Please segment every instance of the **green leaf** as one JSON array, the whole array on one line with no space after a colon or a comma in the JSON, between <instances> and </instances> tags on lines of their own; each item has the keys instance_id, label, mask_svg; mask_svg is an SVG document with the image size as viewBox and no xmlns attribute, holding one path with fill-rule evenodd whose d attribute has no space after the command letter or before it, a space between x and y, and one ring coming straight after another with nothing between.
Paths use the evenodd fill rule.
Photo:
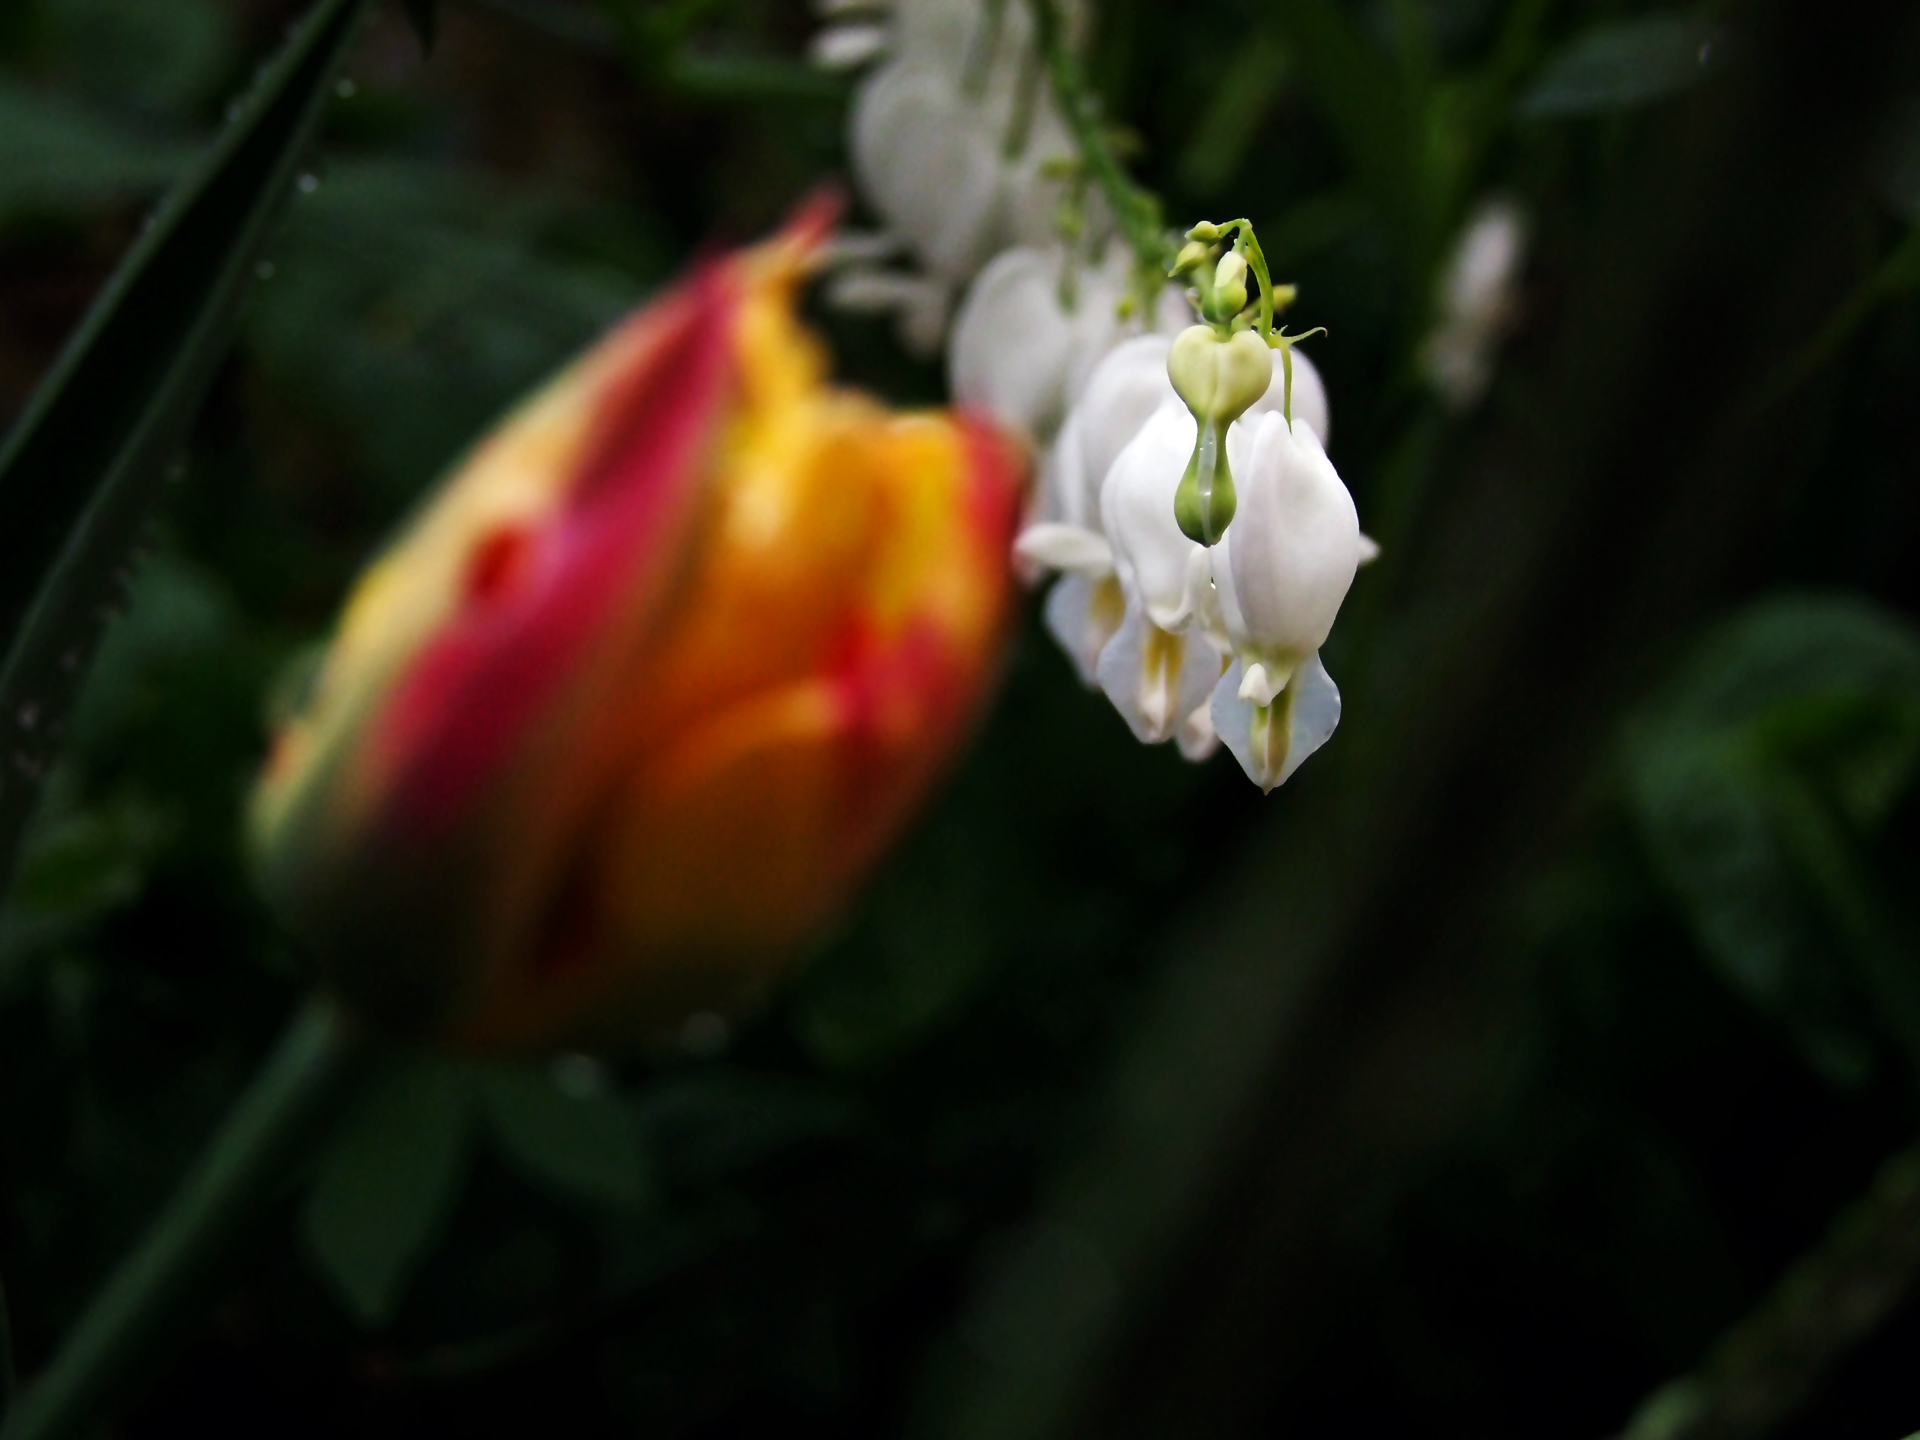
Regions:
<instances>
[{"instance_id":1,"label":"green leaf","mask_svg":"<svg viewBox=\"0 0 1920 1440\"><path fill-rule=\"evenodd\" d=\"M1887 1032L1920 1062L1920 973L1868 860L1872 839L1920 773L1920 637L1899 620L1855 600L1794 596L1756 606L1709 636L1673 688L1643 708L1626 729L1624 757L1629 800L1658 873L1680 904L1702 949L1735 989L1790 1028L1813 1063L1836 1082L1863 1078L1870 1032Z\"/></svg>"},{"instance_id":2,"label":"green leaf","mask_svg":"<svg viewBox=\"0 0 1920 1440\"><path fill-rule=\"evenodd\" d=\"M556 194L532 192L438 165L383 160L336 163L297 204L280 245L281 273L260 294L247 323L247 347L290 404L347 437L397 513L515 398L549 375L642 296L634 274L663 274L666 246L625 218ZM612 262L564 242L580 231L604 246Z\"/></svg>"},{"instance_id":3,"label":"green leaf","mask_svg":"<svg viewBox=\"0 0 1920 1440\"><path fill-rule=\"evenodd\" d=\"M1518 102L1519 114L1531 118L1560 118L1623 110L1646 105L1694 87L1712 72L1720 28L1703 17L1660 15L1601 26L1579 36L1549 60Z\"/></svg>"},{"instance_id":4,"label":"green leaf","mask_svg":"<svg viewBox=\"0 0 1920 1440\"><path fill-rule=\"evenodd\" d=\"M118 125L71 101L10 81L0 80L0 222L22 215L53 213L120 201L159 190L185 167L193 151L183 142L136 132L130 126Z\"/></svg>"},{"instance_id":5,"label":"green leaf","mask_svg":"<svg viewBox=\"0 0 1920 1440\"><path fill-rule=\"evenodd\" d=\"M219 0L168 0L164 5L145 0L62 0L48 7L45 22L63 81L120 111L131 110L143 117L185 117L215 96L232 70L238 39L238 14Z\"/></svg>"},{"instance_id":6,"label":"green leaf","mask_svg":"<svg viewBox=\"0 0 1920 1440\"><path fill-rule=\"evenodd\" d=\"M410 1056L374 1084L334 1138L323 1158L304 1213L304 1236L322 1274L361 1323L377 1327L390 1318L409 1280L439 1237L459 1195L472 1155L475 1103L470 1070L445 1062Z\"/></svg>"},{"instance_id":7,"label":"green leaf","mask_svg":"<svg viewBox=\"0 0 1920 1440\"><path fill-rule=\"evenodd\" d=\"M262 250L318 128L338 65L368 0L320 0L189 175L178 185L120 266L0 450L0 709L7 741L0 767L0 884L11 875L21 831L62 721L107 618L130 579L129 555L228 345Z\"/></svg>"},{"instance_id":8,"label":"green leaf","mask_svg":"<svg viewBox=\"0 0 1920 1440\"><path fill-rule=\"evenodd\" d=\"M490 1130L505 1156L535 1180L567 1196L612 1206L633 1207L647 1200L651 1188L636 1117L627 1103L610 1094L572 1094L560 1088L546 1072L529 1067L494 1071L484 1078L482 1090Z\"/></svg>"},{"instance_id":9,"label":"green leaf","mask_svg":"<svg viewBox=\"0 0 1920 1440\"><path fill-rule=\"evenodd\" d=\"M1411 274L1422 283L1443 239L1445 178L1431 169L1432 145L1427 77L1422 69L1399 65L1335 0L1270 0L1265 13L1293 63L1293 72L1311 92L1350 155L1360 186Z\"/></svg>"}]
</instances>

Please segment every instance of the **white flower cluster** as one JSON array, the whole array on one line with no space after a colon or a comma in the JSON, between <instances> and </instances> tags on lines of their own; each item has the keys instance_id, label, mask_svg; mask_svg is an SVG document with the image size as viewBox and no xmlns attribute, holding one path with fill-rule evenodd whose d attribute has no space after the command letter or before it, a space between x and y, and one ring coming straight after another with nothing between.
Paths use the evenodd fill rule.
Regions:
<instances>
[{"instance_id":1,"label":"white flower cluster","mask_svg":"<svg viewBox=\"0 0 1920 1440\"><path fill-rule=\"evenodd\" d=\"M1074 147L1046 83L1022 0L820 0L828 25L815 37L814 63L842 69L869 66L857 87L850 115L849 149L861 193L886 225L883 241L858 258L875 262L904 250L917 266L910 272L868 264L847 268L835 279L828 298L845 308L898 312L904 341L925 354L934 350L945 332L953 297L989 260L1014 245L1053 249L1066 172L1075 163Z\"/></svg>"},{"instance_id":2,"label":"white flower cluster","mask_svg":"<svg viewBox=\"0 0 1920 1440\"><path fill-rule=\"evenodd\" d=\"M1310 361L1292 351L1290 415L1284 373L1257 337L1243 333L1214 360L1241 365L1256 346L1252 387L1204 431L1168 375L1175 335L1194 319L1184 290L1167 284L1149 313L1122 320L1122 300L1137 291L1132 256L1094 206L1081 208L1076 247L1057 239L1063 181L1078 161L1043 79L1026 9L1018 0L821 0L830 23L814 44L819 64L867 65L852 108L851 151L859 186L890 232L867 260L905 249L919 269L846 268L828 293L839 305L898 310L907 342L930 348L945 326L952 295L971 281L952 327L949 357L953 398L1026 435L1042 455L1040 495L1016 551L1030 567L1059 574L1045 605L1046 622L1088 683L1103 689L1142 742L1174 740L1189 759L1205 759L1223 742L1263 791L1281 784L1336 728L1341 700L1318 655L1358 567L1375 552L1324 449L1330 422L1325 388ZM1176 516L1175 498L1192 457L1221 447L1238 496L1236 516L1212 546L1188 538Z\"/></svg>"},{"instance_id":3,"label":"white flower cluster","mask_svg":"<svg viewBox=\"0 0 1920 1440\"><path fill-rule=\"evenodd\" d=\"M1175 520L1175 494L1195 446L1197 422L1168 379L1169 339L1152 334L1124 341L1099 363L1066 420L1044 470L1040 517L1023 532L1016 548L1029 562L1062 573L1046 603L1046 623L1088 681L1104 690L1139 739L1150 744L1174 738L1188 759L1203 759L1223 740L1250 778L1270 792L1330 736L1339 718L1339 694L1318 655L1359 565L1372 556L1350 496L1325 454L1329 415L1324 386L1305 356L1292 356L1292 425L1284 417L1282 376L1227 430L1224 443L1239 495L1236 517L1218 543L1209 548L1186 537Z\"/></svg>"}]
</instances>

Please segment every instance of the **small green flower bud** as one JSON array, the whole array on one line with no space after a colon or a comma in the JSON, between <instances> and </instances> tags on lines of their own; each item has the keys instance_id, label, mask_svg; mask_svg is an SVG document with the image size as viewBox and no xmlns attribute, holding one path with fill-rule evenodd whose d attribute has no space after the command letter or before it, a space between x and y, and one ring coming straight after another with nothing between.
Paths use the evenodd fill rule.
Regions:
<instances>
[{"instance_id":1,"label":"small green flower bud","mask_svg":"<svg viewBox=\"0 0 1920 1440\"><path fill-rule=\"evenodd\" d=\"M1218 313L1210 318L1225 321L1236 315L1246 306L1248 299L1248 267L1243 256L1236 252L1230 251L1220 258L1216 267L1214 281L1214 308Z\"/></svg>"},{"instance_id":2,"label":"small green flower bud","mask_svg":"<svg viewBox=\"0 0 1920 1440\"><path fill-rule=\"evenodd\" d=\"M1202 425L1212 419L1223 429L1263 396L1272 380L1272 352L1259 336L1245 329L1224 340L1209 325L1194 325L1175 338L1168 355L1168 376L1175 390Z\"/></svg>"},{"instance_id":3,"label":"small green flower bud","mask_svg":"<svg viewBox=\"0 0 1920 1440\"><path fill-rule=\"evenodd\" d=\"M1178 253L1169 273L1174 276L1196 268L1210 261L1211 251L1209 246L1199 241L1190 241Z\"/></svg>"},{"instance_id":4,"label":"small green flower bud","mask_svg":"<svg viewBox=\"0 0 1920 1440\"><path fill-rule=\"evenodd\" d=\"M1208 244L1218 241L1223 233L1219 227L1212 222L1202 221L1194 225L1187 233L1187 238L1192 241Z\"/></svg>"},{"instance_id":5,"label":"small green flower bud","mask_svg":"<svg viewBox=\"0 0 1920 1440\"><path fill-rule=\"evenodd\" d=\"M1176 491L1174 503L1175 519L1182 533L1197 544L1211 546L1219 542L1236 513L1237 500L1224 441L1226 426L1205 418L1200 422L1195 448Z\"/></svg>"}]
</instances>

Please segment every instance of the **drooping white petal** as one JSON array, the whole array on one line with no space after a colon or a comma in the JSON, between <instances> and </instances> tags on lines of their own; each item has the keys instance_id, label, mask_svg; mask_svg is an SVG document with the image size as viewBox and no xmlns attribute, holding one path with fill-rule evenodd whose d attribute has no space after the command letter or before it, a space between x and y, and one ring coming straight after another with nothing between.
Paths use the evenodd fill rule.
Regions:
<instances>
[{"instance_id":1,"label":"drooping white petal","mask_svg":"<svg viewBox=\"0 0 1920 1440\"><path fill-rule=\"evenodd\" d=\"M905 236L928 269L950 279L965 278L984 261L996 238L1003 180L1001 155L980 108L962 95L951 77L898 55L868 76L855 96L850 123L850 151L862 191L892 229Z\"/></svg>"},{"instance_id":2,"label":"drooping white petal","mask_svg":"<svg viewBox=\"0 0 1920 1440\"><path fill-rule=\"evenodd\" d=\"M1288 684L1270 706L1260 707L1242 697L1243 663L1237 659L1220 679L1212 695L1211 714L1216 732L1248 776L1267 793L1283 783L1333 734L1340 716L1340 693L1315 652L1294 667Z\"/></svg>"},{"instance_id":3,"label":"drooping white petal","mask_svg":"<svg viewBox=\"0 0 1920 1440\"><path fill-rule=\"evenodd\" d=\"M1099 530L1098 483L1089 484L1085 465L1080 406L1070 410L1052 446L1041 465L1038 486L1038 513L1045 518L1054 518L1081 528Z\"/></svg>"},{"instance_id":4,"label":"drooping white petal","mask_svg":"<svg viewBox=\"0 0 1920 1440\"><path fill-rule=\"evenodd\" d=\"M857 69L877 59L887 48L888 34L884 27L869 23L847 23L833 25L817 33L808 45L808 59L815 67L832 72Z\"/></svg>"},{"instance_id":5,"label":"drooping white petal","mask_svg":"<svg viewBox=\"0 0 1920 1440\"><path fill-rule=\"evenodd\" d=\"M1090 687L1098 685L1097 671L1098 659L1123 622L1126 604L1116 578L1110 573L1098 575L1069 573L1063 575L1050 591L1042 610L1047 628L1072 661L1082 681Z\"/></svg>"},{"instance_id":6,"label":"drooping white petal","mask_svg":"<svg viewBox=\"0 0 1920 1440\"><path fill-rule=\"evenodd\" d=\"M1180 630L1192 622L1202 609L1210 579L1206 550L1182 534L1174 515L1174 497L1194 444L1195 420L1176 399L1158 408L1115 460L1101 490L1102 527L1114 550L1115 567L1130 603L1162 630Z\"/></svg>"},{"instance_id":7,"label":"drooping white petal","mask_svg":"<svg viewBox=\"0 0 1920 1440\"><path fill-rule=\"evenodd\" d=\"M1259 661L1267 673L1266 688L1284 686L1293 667L1319 648L1330 631L1360 561L1360 534L1354 504L1310 426L1287 427L1280 415L1261 418L1245 462L1234 460L1239 502L1235 520L1212 554L1212 570L1225 627L1237 653L1251 665Z\"/></svg>"},{"instance_id":8,"label":"drooping white petal","mask_svg":"<svg viewBox=\"0 0 1920 1440\"><path fill-rule=\"evenodd\" d=\"M1176 734L1176 742L1183 757L1192 763L1200 763L1210 758L1219 749L1220 741L1212 719L1211 698L1190 712L1181 723Z\"/></svg>"},{"instance_id":9,"label":"drooping white petal","mask_svg":"<svg viewBox=\"0 0 1920 1440\"><path fill-rule=\"evenodd\" d=\"M1098 576L1112 573L1114 569L1111 545L1099 532L1057 522L1039 522L1026 527L1015 540L1015 550L1021 558L1049 569Z\"/></svg>"},{"instance_id":10,"label":"drooping white petal","mask_svg":"<svg viewBox=\"0 0 1920 1440\"><path fill-rule=\"evenodd\" d=\"M1205 701L1221 672L1218 654L1202 635L1173 633L1154 624L1135 603L1128 603L1123 622L1099 654L1095 669L1096 680L1141 742L1157 744L1174 736L1182 722Z\"/></svg>"},{"instance_id":11,"label":"drooping white petal","mask_svg":"<svg viewBox=\"0 0 1920 1440\"><path fill-rule=\"evenodd\" d=\"M1061 303L1061 257L1018 246L995 257L971 284L956 317L948 356L953 399L1035 436L1050 432L1064 411L1066 379L1082 329ZM1082 296L1082 302L1100 303L1097 297Z\"/></svg>"},{"instance_id":12,"label":"drooping white petal","mask_svg":"<svg viewBox=\"0 0 1920 1440\"><path fill-rule=\"evenodd\" d=\"M1070 419L1080 462L1079 475L1086 507L1097 515L1100 489L1115 460L1158 409L1176 399L1166 375L1166 357L1170 341L1166 335L1152 334L1125 339L1108 351L1091 372Z\"/></svg>"},{"instance_id":13,"label":"drooping white petal","mask_svg":"<svg viewBox=\"0 0 1920 1440\"><path fill-rule=\"evenodd\" d=\"M913 354L926 355L936 349L944 331L950 295L950 286L936 277L855 266L835 274L825 287L825 299L831 307L854 313L894 313L902 342Z\"/></svg>"},{"instance_id":14,"label":"drooping white petal","mask_svg":"<svg viewBox=\"0 0 1920 1440\"><path fill-rule=\"evenodd\" d=\"M954 398L1038 437L1053 433L1070 405L1077 410L1092 388L1092 379L1130 331L1140 330L1138 318L1123 319L1119 310L1131 283L1129 253L1116 243L1096 265L1069 256L1057 246L1016 246L995 257L972 283L956 317L949 357ZM1113 457L1170 387L1160 384L1149 401L1134 404L1127 434L1100 451L1090 483L1095 489ZM1138 367L1144 373L1164 369L1164 345L1157 361Z\"/></svg>"}]
</instances>

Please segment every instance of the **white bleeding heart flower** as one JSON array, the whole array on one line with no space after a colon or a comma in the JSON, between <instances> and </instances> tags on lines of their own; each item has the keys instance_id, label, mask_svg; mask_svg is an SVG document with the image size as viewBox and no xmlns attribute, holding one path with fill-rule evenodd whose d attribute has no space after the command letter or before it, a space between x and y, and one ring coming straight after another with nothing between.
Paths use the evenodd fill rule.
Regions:
<instances>
[{"instance_id":1,"label":"white bleeding heart flower","mask_svg":"<svg viewBox=\"0 0 1920 1440\"><path fill-rule=\"evenodd\" d=\"M902 236L926 269L951 284L965 280L1006 244L1045 239L1052 229L1058 186L1043 173L1052 162L1068 160L1072 152L1067 134L1051 104L1036 96L1020 154L1008 158L1009 129L1017 123L1011 102L996 104L996 93L967 94L960 77L908 55L896 55L863 80L852 108L850 150L862 191L894 232Z\"/></svg>"},{"instance_id":2,"label":"white bleeding heart flower","mask_svg":"<svg viewBox=\"0 0 1920 1440\"><path fill-rule=\"evenodd\" d=\"M1208 551L1182 534L1172 514L1174 495L1194 443L1195 421L1177 401L1159 407L1116 459L1101 489L1102 529L1113 548L1116 572L1129 602L1162 630L1175 631L1189 627L1208 605Z\"/></svg>"},{"instance_id":3,"label":"white bleeding heart flower","mask_svg":"<svg viewBox=\"0 0 1920 1440\"><path fill-rule=\"evenodd\" d=\"M1226 629L1236 654L1246 662L1247 698L1266 705L1286 684L1291 670L1324 644L1360 563L1361 539L1355 505L1312 429L1303 425L1288 428L1281 416L1266 416L1252 436L1242 473L1240 511L1234 525L1212 552L1212 571Z\"/></svg>"},{"instance_id":4,"label":"white bleeding heart flower","mask_svg":"<svg viewBox=\"0 0 1920 1440\"><path fill-rule=\"evenodd\" d=\"M1140 331L1141 321L1121 317L1120 308L1133 285L1129 255L1122 246L1112 245L1099 265L1081 264L1056 247L1019 246L1002 252L972 282L955 321L948 359L954 397L1039 440L1054 435L1068 409L1084 392L1096 367L1130 331ZM1164 286L1148 328L1169 331L1185 321L1186 305L1177 289ZM1138 414L1141 421L1157 402L1158 396Z\"/></svg>"},{"instance_id":5,"label":"white bleeding heart flower","mask_svg":"<svg viewBox=\"0 0 1920 1440\"><path fill-rule=\"evenodd\" d=\"M1338 716L1338 695L1318 658L1366 549L1353 503L1313 429L1270 414L1259 421L1243 459L1234 457L1241 490L1239 513L1224 539L1210 551L1215 593L1235 661L1214 693L1213 718L1220 735L1252 779L1270 791L1330 735Z\"/></svg>"},{"instance_id":6,"label":"white bleeding heart flower","mask_svg":"<svg viewBox=\"0 0 1920 1440\"><path fill-rule=\"evenodd\" d=\"M1128 338L1109 351L1094 368L1070 416L1069 425L1074 428L1079 474L1070 476L1064 457L1058 471L1063 513L1071 511L1089 516L1092 524L1099 524L1099 495L1112 466L1154 413L1175 399L1166 372L1166 357L1172 340L1165 332ZM1077 498L1070 501L1066 492L1071 483Z\"/></svg>"},{"instance_id":7,"label":"white bleeding heart flower","mask_svg":"<svg viewBox=\"0 0 1920 1440\"><path fill-rule=\"evenodd\" d=\"M1114 573L1125 602L1124 620L1102 650L1094 668L1097 681L1141 741L1154 744L1172 737L1202 704L1222 672L1224 633L1210 580L1208 551L1181 534L1173 515L1173 497L1193 442L1195 422L1178 399L1170 399L1154 412L1112 464L1101 490L1101 523L1113 551ZM1203 736L1193 737L1195 752L1205 749Z\"/></svg>"},{"instance_id":8,"label":"white bleeding heart flower","mask_svg":"<svg viewBox=\"0 0 1920 1440\"><path fill-rule=\"evenodd\" d=\"M1073 407L1042 470L1037 522L1025 528L1015 551L1026 564L1062 573L1043 607L1046 624L1087 684L1097 685L1097 658L1123 622L1125 605L1100 513L1102 484L1114 461L1159 406L1174 399L1165 371L1168 336L1152 333L1123 340L1098 361Z\"/></svg>"}]
</instances>

